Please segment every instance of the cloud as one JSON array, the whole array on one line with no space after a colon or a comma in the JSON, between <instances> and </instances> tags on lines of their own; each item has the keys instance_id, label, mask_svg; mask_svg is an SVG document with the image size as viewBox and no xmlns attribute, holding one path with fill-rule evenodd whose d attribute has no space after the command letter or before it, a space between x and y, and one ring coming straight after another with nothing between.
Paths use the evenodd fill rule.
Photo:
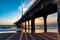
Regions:
<instances>
[{"instance_id":1,"label":"cloud","mask_svg":"<svg viewBox=\"0 0 60 40\"><path fill-rule=\"evenodd\" d=\"M23 8L23 15L30 7L36 0L31 0L30 2L26 4L27 3L24 3L20 6L18 8L21 12L22 14L22 6Z\"/></svg>"},{"instance_id":2,"label":"cloud","mask_svg":"<svg viewBox=\"0 0 60 40\"><path fill-rule=\"evenodd\" d=\"M12 15L7 17L7 19L0 20L0 24L3 25L1 24L8 25L12 25L12 24L20 19L22 15L21 16L22 12L22 9L21 9L23 6L23 15L29 8L36 0L27 0L27 1L18 7L18 12L16 11L12 12L11 11ZM14 15L12 14L15 13ZM29 1L29 2L28 3L28 1Z\"/></svg>"}]
</instances>

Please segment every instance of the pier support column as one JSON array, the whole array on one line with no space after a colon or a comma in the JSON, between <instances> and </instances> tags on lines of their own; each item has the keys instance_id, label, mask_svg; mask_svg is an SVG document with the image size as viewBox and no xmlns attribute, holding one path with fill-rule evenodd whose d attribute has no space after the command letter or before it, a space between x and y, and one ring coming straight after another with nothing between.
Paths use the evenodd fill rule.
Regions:
<instances>
[{"instance_id":1,"label":"pier support column","mask_svg":"<svg viewBox=\"0 0 60 40\"><path fill-rule=\"evenodd\" d=\"M25 23L25 33L26 31L26 21Z\"/></svg>"},{"instance_id":2,"label":"pier support column","mask_svg":"<svg viewBox=\"0 0 60 40\"><path fill-rule=\"evenodd\" d=\"M30 27L29 24L29 19L28 22L28 34L30 32L29 27Z\"/></svg>"},{"instance_id":3,"label":"pier support column","mask_svg":"<svg viewBox=\"0 0 60 40\"><path fill-rule=\"evenodd\" d=\"M58 12L58 30L60 36L60 12Z\"/></svg>"},{"instance_id":4,"label":"pier support column","mask_svg":"<svg viewBox=\"0 0 60 40\"><path fill-rule=\"evenodd\" d=\"M44 18L44 31L46 34L47 30L47 16L42 17Z\"/></svg>"},{"instance_id":5,"label":"pier support column","mask_svg":"<svg viewBox=\"0 0 60 40\"><path fill-rule=\"evenodd\" d=\"M60 40L60 11L58 11L58 40ZM59 10L60 10L60 9L59 8Z\"/></svg>"},{"instance_id":6,"label":"pier support column","mask_svg":"<svg viewBox=\"0 0 60 40\"><path fill-rule=\"evenodd\" d=\"M60 36L60 23L58 23L58 30Z\"/></svg>"},{"instance_id":7,"label":"pier support column","mask_svg":"<svg viewBox=\"0 0 60 40\"><path fill-rule=\"evenodd\" d=\"M35 33L35 20L32 16L31 21L31 33Z\"/></svg>"},{"instance_id":8,"label":"pier support column","mask_svg":"<svg viewBox=\"0 0 60 40\"><path fill-rule=\"evenodd\" d=\"M23 30L23 23L21 23L21 27Z\"/></svg>"},{"instance_id":9,"label":"pier support column","mask_svg":"<svg viewBox=\"0 0 60 40\"><path fill-rule=\"evenodd\" d=\"M21 28L21 23L19 25Z\"/></svg>"},{"instance_id":10,"label":"pier support column","mask_svg":"<svg viewBox=\"0 0 60 40\"><path fill-rule=\"evenodd\" d=\"M21 28L21 23L16 23L16 26L19 28Z\"/></svg>"}]
</instances>

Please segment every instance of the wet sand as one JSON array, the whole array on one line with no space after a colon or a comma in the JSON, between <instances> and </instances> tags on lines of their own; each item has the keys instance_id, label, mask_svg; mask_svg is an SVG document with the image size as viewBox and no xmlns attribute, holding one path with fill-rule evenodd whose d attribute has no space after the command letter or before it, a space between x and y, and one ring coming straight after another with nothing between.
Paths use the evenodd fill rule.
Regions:
<instances>
[{"instance_id":1,"label":"wet sand","mask_svg":"<svg viewBox=\"0 0 60 40\"><path fill-rule=\"evenodd\" d=\"M57 33L23 33L17 32L19 33L10 33L0 34L0 40L58 40L58 36Z\"/></svg>"}]
</instances>

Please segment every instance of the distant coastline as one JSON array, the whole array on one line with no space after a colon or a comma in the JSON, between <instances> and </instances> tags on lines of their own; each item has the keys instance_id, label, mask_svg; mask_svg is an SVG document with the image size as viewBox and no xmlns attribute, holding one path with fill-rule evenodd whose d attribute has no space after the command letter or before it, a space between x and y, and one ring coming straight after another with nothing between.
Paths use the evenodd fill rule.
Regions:
<instances>
[{"instance_id":1,"label":"distant coastline","mask_svg":"<svg viewBox=\"0 0 60 40\"><path fill-rule=\"evenodd\" d=\"M17 26L15 25L0 25L1 26Z\"/></svg>"}]
</instances>

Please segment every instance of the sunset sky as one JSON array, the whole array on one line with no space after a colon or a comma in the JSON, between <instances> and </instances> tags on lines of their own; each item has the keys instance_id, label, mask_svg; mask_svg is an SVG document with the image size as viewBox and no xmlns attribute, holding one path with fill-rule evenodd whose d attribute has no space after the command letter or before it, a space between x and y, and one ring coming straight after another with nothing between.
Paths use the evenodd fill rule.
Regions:
<instances>
[{"instance_id":1,"label":"sunset sky","mask_svg":"<svg viewBox=\"0 0 60 40\"><path fill-rule=\"evenodd\" d=\"M0 25L13 25L13 23L14 23L20 19L22 15L22 11L21 7L23 7L23 15L29 8L36 0L0 0ZM57 23L57 13L53 14L52 14L47 17L47 21L48 25L50 23ZM38 17L35 21L36 24L38 25L43 24L43 18L41 16L39 19Z\"/></svg>"}]
</instances>

